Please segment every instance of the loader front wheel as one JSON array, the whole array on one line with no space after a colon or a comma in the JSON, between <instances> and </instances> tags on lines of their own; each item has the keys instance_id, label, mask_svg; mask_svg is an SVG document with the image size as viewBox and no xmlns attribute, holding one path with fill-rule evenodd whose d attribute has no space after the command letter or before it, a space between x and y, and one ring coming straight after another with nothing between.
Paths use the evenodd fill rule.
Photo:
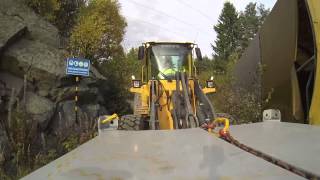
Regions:
<instances>
[{"instance_id":1,"label":"loader front wheel","mask_svg":"<svg viewBox=\"0 0 320 180\"><path fill-rule=\"evenodd\" d=\"M118 130L131 130L135 131L140 130L145 130L145 124L146 124L143 119L139 116L135 115L123 115L125 116L121 116L118 126Z\"/></svg>"}]
</instances>

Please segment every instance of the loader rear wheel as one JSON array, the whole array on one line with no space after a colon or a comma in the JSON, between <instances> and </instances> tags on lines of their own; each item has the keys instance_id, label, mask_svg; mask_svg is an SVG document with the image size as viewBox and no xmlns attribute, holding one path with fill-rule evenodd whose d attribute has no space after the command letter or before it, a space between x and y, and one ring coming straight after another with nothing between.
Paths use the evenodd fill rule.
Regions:
<instances>
[{"instance_id":1,"label":"loader rear wheel","mask_svg":"<svg viewBox=\"0 0 320 180\"><path fill-rule=\"evenodd\" d=\"M135 115L125 115L120 118L118 126L118 130L135 130L133 131L141 130L145 130L145 124L146 124L143 119L139 116Z\"/></svg>"}]
</instances>

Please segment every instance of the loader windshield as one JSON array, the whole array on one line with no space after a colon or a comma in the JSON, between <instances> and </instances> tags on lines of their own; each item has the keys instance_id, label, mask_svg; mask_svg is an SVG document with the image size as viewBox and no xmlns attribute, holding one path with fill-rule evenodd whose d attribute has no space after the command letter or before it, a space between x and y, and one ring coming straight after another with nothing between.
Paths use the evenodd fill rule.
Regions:
<instances>
[{"instance_id":1,"label":"loader windshield","mask_svg":"<svg viewBox=\"0 0 320 180\"><path fill-rule=\"evenodd\" d=\"M188 69L187 64L188 66L188 56L190 52L191 54L191 50L187 45L179 44L159 44L161 45L156 45L152 46L151 51L151 63L153 64L152 69L152 76L157 77L161 79L164 79L168 77L173 78L176 72L186 72Z\"/></svg>"}]
</instances>

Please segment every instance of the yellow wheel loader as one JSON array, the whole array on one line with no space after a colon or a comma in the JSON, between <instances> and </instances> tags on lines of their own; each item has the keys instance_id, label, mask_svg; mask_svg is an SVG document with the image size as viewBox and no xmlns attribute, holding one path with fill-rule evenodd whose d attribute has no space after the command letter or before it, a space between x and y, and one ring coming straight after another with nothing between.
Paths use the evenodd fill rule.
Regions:
<instances>
[{"instance_id":1,"label":"yellow wheel loader","mask_svg":"<svg viewBox=\"0 0 320 180\"><path fill-rule=\"evenodd\" d=\"M197 72L195 64L195 56L198 60L202 60L201 52L195 43L160 42L147 42L139 47L138 55L138 59L142 61L141 76L139 80L133 77L130 92L135 93L134 108L134 115L123 115L119 121L119 130L145 130L149 129L153 130L174 129L181 129L198 127L215 119L215 113L212 105L206 94L216 92L213 80L207 80L205 89L201 87L197 78Z\"/></svg>"}]
</instances>

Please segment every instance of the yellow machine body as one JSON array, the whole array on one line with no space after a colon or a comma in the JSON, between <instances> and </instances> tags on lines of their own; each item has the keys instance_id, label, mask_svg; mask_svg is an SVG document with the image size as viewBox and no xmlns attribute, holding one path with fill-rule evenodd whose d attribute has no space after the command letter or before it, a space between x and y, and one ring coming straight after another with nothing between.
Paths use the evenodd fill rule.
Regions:
<instances>
[{"instance_id":1,"label":"yellow machine body","mask_svg":"<svg viewBox=\"0 0 320 180\"><path fill-rule=\"evenodd\" d=\"M130 92L135 93L139 97L134 106L134 114L140 116L149 117L151 109L151 101L153 98L157 99L158 105L157 111L158 129L174 129L174 124L172 112L174 107L174 102L172 101L172 97L173 93L177 90L177 84L176 80L172 80L160 79L157 80L150 78L150 70L151 68L149 56L147 51L145 51L145 57L142 61L142 70L141 79L142 85L139 87L134 87L130 88ZM198 81L196 74L196 68L194 64L194 60L192 57L192 50L187 56L188 65L186 72L188 78L187 83L188 88L190 91L190 98L189 100L194 114L198 113L197 112L196 105L196 97L194 87L195 81ZM150 48L154 45L162 44L177 45L175 44L181 45L192 46L196 46L192 43L163 42L152 42L146 43L144 45L146 49ZM215 87L206 87L202 89L203 94L213 93L216 91ZM151 87L153 81L156 85L156 92L152 98ZM180 90L182 90L182 85L180 82Z\"/></svg>"},{"instance_id":2,"label":"yellow machine body","mask_svg":"<svg viewBox=\"0 0 320 180\"><path fill-rule=\"evenodd\" d=\"M307 1L309 8L314 34L314 39L316 47L316 53L315 51L316 61L315 76L313 96L310 109L309 116L309 123L315 125L320 125L320 113L319 109L320 105L320 59L320 1L318 0L309 0Z\"/></svg>"},{"instance_id":3,"label":"yellow machine body","mask_svg":"<svg viewBox=\"0 0 320 180\"><path fill-rule=\"evenodd\" d=\"M159 119L159 123L160 129L174 129L173 124L173 120L171 112L173 109L173 103L174 102L170 101L172 94L176 89L176 81L174 80L170 82L167 81L169 80L160 80L167 94L165 92L163 95L159 96L159 103L161 107L158 111ZM147 84L143 85L139 88L130 88L130 92L139 94L140 98L138 103L136 104L135 105L135 114L145 116L149 116L150 108L150 90L151 82L150 80ZM208 88L206 87L201 90L206 94L210 93L214 93L216 92L216 88ZM194 97L194 80L189 80L189 86ZM194 112L196 112L195 103L195 98L192 103Z\"/></svg>"}]
</instances>

